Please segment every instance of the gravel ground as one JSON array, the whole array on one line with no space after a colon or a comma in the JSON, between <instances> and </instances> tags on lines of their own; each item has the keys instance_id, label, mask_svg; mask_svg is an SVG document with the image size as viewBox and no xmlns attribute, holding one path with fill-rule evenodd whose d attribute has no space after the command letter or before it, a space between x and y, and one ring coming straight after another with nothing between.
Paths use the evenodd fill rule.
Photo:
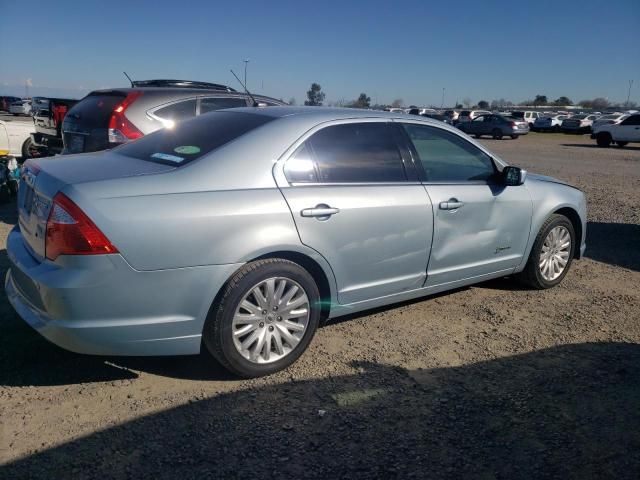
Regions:
<instances>
[{"instance_id":1,"label":"gravel ground","mask_svg":"<svg viewBox=\"0 0 640 480\"><path fill-rule=\"evenodd\" d=\"M597 149L588 137L551 134L532 134L518 140L482 140L511 164L567 180L585 190L589 203L588 250L584 259L575 263L561 286L547 291L530 291L504 279L331 322L319 330L308 352L290 369L267 378L243 381L231 377L206 356L175 358L103 358L70 354L46 342L24 324L0 295L0 463L4 478L215 478L258 477L531 479L536 478L640 478L640 147ZM3 238L16 220L13 206L0 208L0 234ZM0 251L0 266L6 269L6 251Z\"/></svg>"}]
</instances>

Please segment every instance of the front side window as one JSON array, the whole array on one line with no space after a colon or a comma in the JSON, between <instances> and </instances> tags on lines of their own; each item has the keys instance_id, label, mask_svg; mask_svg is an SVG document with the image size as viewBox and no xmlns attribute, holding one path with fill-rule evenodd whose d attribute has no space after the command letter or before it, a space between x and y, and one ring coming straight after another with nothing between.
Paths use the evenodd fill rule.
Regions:
<instances>
[{"instance_id":1,"label":"front side window","mask_svg":"<svg viewBox=\"0 0 640 480\"><path fill-rule=\"evenodd\" d=\"M311 152L317 174L317 181L323 183L361 183L384 182L402 182L406 181L403 163L396 143L392 134L391 127L386 123L353 123L330 126L323 129L312 135L305 143L307 151L307 155ZM303 160L297 168L303 169Z\"/></svg>"},{"instance_id":2,"label":"front side window","mask_svg":"<svg viewBox=\"0 0 640 480\"><path fill-rule=\"evenodd\" d=\"M488 181L496 172L492 159L486 154L466 140L455 134L439 128L413 124L403 124L403 127L408 135L414 147L414 152L423 168L427 182L447 182Z\"/></svg>"}]
</instances>

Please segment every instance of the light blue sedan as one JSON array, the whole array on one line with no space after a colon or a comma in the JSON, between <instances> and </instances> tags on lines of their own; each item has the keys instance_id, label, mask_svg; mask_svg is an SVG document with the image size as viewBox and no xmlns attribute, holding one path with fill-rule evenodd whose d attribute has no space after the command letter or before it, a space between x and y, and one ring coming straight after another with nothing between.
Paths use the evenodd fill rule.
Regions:
<instances>
[{"instance_id":1,"label":"light blue sedan","mask_svg":"<svg viewBox=\"0 0 640 480\"><path fill-rule=\"evenodd\" d=\"M11 267L6 276L7 297L21 317L51 342L75 352L110 355L165 355L198 354L203 344L219 362L238 375L249 377L269 374L292 364L308 346L321 320L424 296L498 277L515 275L535 289L556 286L585 250L586 204L583 193L559 180L527 173L508 164L465 135L441 122L391 113L328 108L258 107L213 112L106 152L33 160L26 163L19 190L19 223L10 234L6 245Z\"/></svg>"}]
</instances>

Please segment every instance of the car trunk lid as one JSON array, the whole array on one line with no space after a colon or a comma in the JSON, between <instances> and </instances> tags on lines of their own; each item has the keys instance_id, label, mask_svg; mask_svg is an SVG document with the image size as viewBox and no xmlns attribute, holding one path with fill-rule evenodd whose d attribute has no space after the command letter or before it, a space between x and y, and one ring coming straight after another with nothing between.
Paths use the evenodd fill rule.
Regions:
<instances>
[{"instance_id":1,"label":"car trunk lid","mask_svg":"<svg viewBox=\"0 0 640 480\"><path fill-rule=\"evenodd\" d=\"M173 166L126 157L110 152L96 153L98 154L61 156L39 160L31 160L25 164L22 172L18 197L19 224L24 241L34 257L41 261L45 258L46 236L46 228L53 197L59 192L65 190L70 185L136 176L162 173L173 170Z\"/></svg>"}]
</instances>

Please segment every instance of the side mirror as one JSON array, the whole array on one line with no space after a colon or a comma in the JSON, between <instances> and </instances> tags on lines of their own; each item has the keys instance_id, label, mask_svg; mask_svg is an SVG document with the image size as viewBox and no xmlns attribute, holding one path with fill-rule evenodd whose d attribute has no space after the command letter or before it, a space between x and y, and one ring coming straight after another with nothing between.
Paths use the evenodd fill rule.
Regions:
<instances>
[{"instance_id":1,"label":"side mirror","mask_svg":"<svg viewBox=\"0 0 640 480\"><path fill-rule=\"evenodd\" d=\"M502 176L505 186L518 186L523 184L525 180L526 176L526 171L518 167L512 166L506 166L502 171Z\"/></svg>"}]
</instances>

